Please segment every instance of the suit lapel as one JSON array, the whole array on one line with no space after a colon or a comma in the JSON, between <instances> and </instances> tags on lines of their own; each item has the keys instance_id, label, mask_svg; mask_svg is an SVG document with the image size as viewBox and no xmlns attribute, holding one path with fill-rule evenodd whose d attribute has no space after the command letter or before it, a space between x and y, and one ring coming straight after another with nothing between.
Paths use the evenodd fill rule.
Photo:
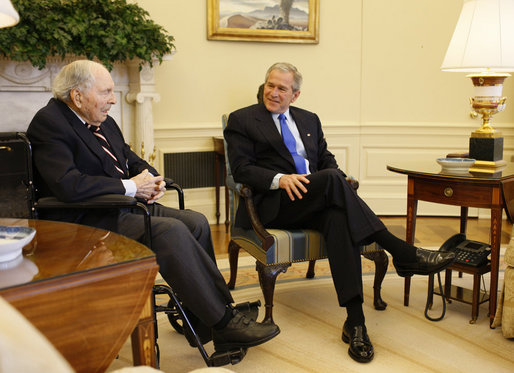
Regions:
<instances>
[{"instance_id":1,"label":"suit lapel","mask_svg":"<svg viewBox=\"0 0 514 373\"><path fill-rule=\"evenodd\" d=\"M101 147L98 141L87 127L67 105L57 100L57 101L61 106L64 115L73 129L91 151L100 161L105 172L112 177L119 177L120 173L115 169L113 161Z\"/></svg>"},{"instance_id":2,"label":"suit lapel","mask_svg":"<svg viewBox=\"0 0 514 373\"><path fill-rule=\"evenodd\" d=\"M256 115L256 120L261 123L258 127L261 133L266 139L275 149L279 154L293 166L294 170L296 170L296 168L293 157L285 145L281 136L277 128L270 112L262 104L261 109Z\"/></svg>"}]
</instances>

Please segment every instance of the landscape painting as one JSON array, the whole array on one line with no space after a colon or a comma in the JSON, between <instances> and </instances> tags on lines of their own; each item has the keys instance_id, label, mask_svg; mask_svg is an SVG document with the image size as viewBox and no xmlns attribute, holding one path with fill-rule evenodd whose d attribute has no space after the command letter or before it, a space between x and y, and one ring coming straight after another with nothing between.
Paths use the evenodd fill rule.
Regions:
<instances>
[{"instance_id":1,"label":"landscape painting","mask_svg":"<svg viewBox=\"0 0 514 373\"><path fill-rule=\"evenodd\" d=\"M319 0L208 0L208 40L232 40L274 42L305 43L318 43L318 36Z\"/></svg>"}]
</instances>

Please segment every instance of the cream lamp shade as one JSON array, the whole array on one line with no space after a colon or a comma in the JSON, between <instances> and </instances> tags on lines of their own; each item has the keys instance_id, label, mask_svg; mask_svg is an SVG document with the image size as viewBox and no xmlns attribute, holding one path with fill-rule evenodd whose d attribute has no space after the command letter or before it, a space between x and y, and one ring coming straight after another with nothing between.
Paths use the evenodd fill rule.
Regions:
<instances>
[{"instance_id":1,"label":"cream lamp shade","mask_svg":"<svg viewBox=\"0 0 514 373\"><path fill-rule=\"evenodd\" d=\"M464 5L441 67L442 71L479 72L490 70L497 72L509 72L514 71L514 0L465 0Z\"/></svg>"},{"instance_id":2,"label":"cream lamp shade","mask_svg":"<svg viewBox=\"0 0 514 373\"><path fill-rule=\"evenodd\" d=\"M477 160L476 167L489 168L493 172L507 164L502 160L503 152L503 138L500 132L493 128L490 122L493 115L504 110L506 97L502 97L503 81L511 75L507 72L514 71L514 0L465 0L463 7L441 67L442 71L468 72L474 86L474 97L469 98L472 108L471 116L476 117L481 114L482 120L482 127L472 132L470 139L469 157Z\"/></svg>"},{"instance_id":3,"label":"cream lamp shade","mask_svg":"<svg viewBox=\"0 0 514 373\"><path fill-rule=\"evenodd\" d=\"M10 0L0 0L0 28L7 27L16 25L19 21L19 15L13 6Z\"/></svg>"}]
</instances>

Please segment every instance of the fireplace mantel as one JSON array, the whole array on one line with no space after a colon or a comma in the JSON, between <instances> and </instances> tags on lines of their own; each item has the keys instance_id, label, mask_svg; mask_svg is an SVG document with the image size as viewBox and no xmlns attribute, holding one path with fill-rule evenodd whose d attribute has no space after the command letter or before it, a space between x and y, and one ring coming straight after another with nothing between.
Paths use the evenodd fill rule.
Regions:
<instances>
[{"instance_id":1,"label":"fireplace mantel","mask_svg":"<svg viewBox=\"0 0 514 373\"><path fill-rule=\"evenodd\" d=\"M154 69L145 64L140 71L138 61L129 61L125 63L116 63L111 73L114 81L117 104L112 107L109 114L115 119L122 131L126 141L136 153L159 169L157 153L154 147L153 102L160 101L160 96L155 90ZM51 89L53 79L63 66L77 59L73 57L68 57L63 60L57 57L48 59L45 69L40 70L34 67L28 62L21 62L0 58L0 111L2 115L0 122L0 131L25 131L35 113L48 102L52 96Z\"/></svg>"}]
</instances>

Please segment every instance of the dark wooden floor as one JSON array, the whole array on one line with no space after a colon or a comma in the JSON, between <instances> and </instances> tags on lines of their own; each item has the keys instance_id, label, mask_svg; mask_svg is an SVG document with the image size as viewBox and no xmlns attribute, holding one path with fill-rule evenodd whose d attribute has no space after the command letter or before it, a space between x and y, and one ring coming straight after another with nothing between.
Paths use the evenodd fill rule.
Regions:
<instances>
[{"instance_id":1,"label":"dark wooden floor","mask_svg":"<svg viewBox=\"0 0 514 373\"><path fill-rule=\"evenodd\" d=\"M416 227L416 240L415 245L423 247L439 247L446 239L459 232L460 222L459 218L423 217L418 217ZM489 237L490 219L483 219L472 218L468 219L467 236L468 239L484 242L489 242ZM229 235L225 233L225 225L221 223L218 225L211 225L213 240L216 256L220 258L226 257L229 239ZM406 233L405 225L406 221L406 217L383 217L382 220L389 230L398 237L405 239ZM512 226L508 221L504 220L502 228L502 244L509 243Z\"/></svg>"}]
</instances>

